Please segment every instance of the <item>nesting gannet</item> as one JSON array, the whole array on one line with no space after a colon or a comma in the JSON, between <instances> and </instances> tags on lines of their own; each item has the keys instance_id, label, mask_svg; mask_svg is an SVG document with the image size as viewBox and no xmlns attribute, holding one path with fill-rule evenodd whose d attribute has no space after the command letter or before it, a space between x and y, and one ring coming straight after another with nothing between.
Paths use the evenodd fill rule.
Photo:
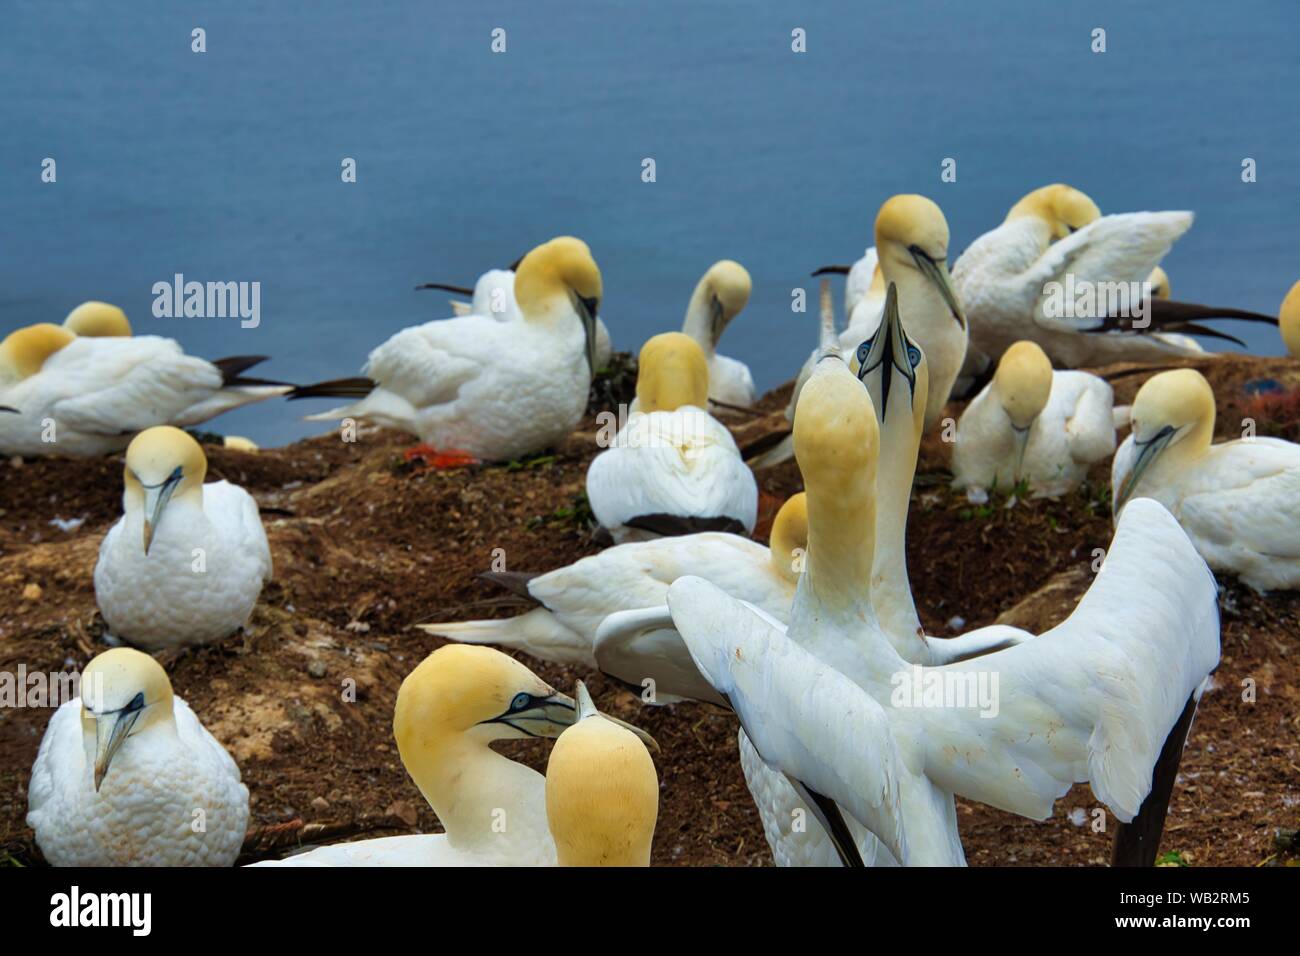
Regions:
<instances>
[{"instance_id":1,"label":"nesting gannet","mask_svg":"<svg viewBox=\"0 0 1300 956\"><path fill-rule=\"evenodd\" d=\"M231 635L246 623L272 570L271 556L256 502L246 491L225 481L203 485L208 462L199 444L185 432L171 427L156 427L142 432L128 446L124 472L124 514L103 539L94 573L96 600L111 633L135 645L152 649L208 643Z\"/></svg>"},{"instance_id":2,"label":"nesting gannet","mask_svg":"<svg viewBox=\"0 0 1300 956\"><path fill-rule=\"evenodd\" d=\"M772 525L770 549L737 534L707 532L617 545L545 574L491 573L485 575L539 606L514 618L419 625L426 632L473 644L493 644L522 651L542 660L597 668L639 689L647 679L654 681L654 703L670 703L685 699L718 701L711 687L701 679L668 619L662 628L646 627L645 608L665 609L668 585L687 573L713 581L728 592L782 619L787 618L806 543L806 498L801 492L784 502ZM608 638L600 638L602 622L621 614L622 627Z\"/></svg>"},{"instance_id":3,"label":"nesting gannet","mask_svg":"<svg viewBox=\"0 0 1300 956\"><path fill-rule=\"evenodd\" d=\"M576 691L577 721L560 735L547 763L545 786L547 819L560 866L648 866L658 809L659 785L654 763L644 743L631 731L598 713L585 686L579 680Z\"/></svg>"},{"instance_id":4,"label":"nesting gannet","mask_svg":"<svg viewBox=\"0 0 1300 956\"><path fill-rule=\"evenodd\" d=\"M574 699L553 689L522 664L491 648L453 644L436 649L405 678L398 693L392 728L403 766L443 825L444 834L408 835L326 846L271 864L295 866L556 866L556 847L548 825L545 778L535 771L492 750L491 743L498 740L557 737L577 719ZM622 722L614 721L652 743L644 733ZM577 774L581 768L569 763L564 772Z\"/></svg>"},{"instance_id":5,"label":"nesting gannet","mask_svg":"<svg viewBox=\"0 0 1300 956\"><path fill-rule=\"evenodd\" d=\"M637 382L638 410L629 415L608 448L591 461L585 487L594 516L618 543L656 536L716 530L750 533L757 514L757 486L752 472L745 464L728 429L706 412L709 377L704 352L693 339L682 333L664 333L651 338L641 350Z\"/></svg>"},{"instance_id":6,"label":"nesting gannet","mask_svg":"<svg viewBox=\"0 0 1300 956\"><path fill-rule=\"evenodd\" d=\"M1177 369L1157 374L1140 387L1132 407L1132 432L1116 453L1112 470L1113 502L1121 521L1131 499L1140 496L1154 498L1170 509L1210 566L1237 574L1244 582L1257 590L1300 588L1300 515L1294 504L1300 497L1300 445L1274 438L1254 436L1212 445L1216 410L1213 392L1205 377L1193 369Z\"/></svg>"},{"instance_id":7,"label":"nesting gannet","mask_svg":"<svg viewBox=\"0 0 1300 956\"><path fill-rule=\"evenodd\" d=\"M690 299L681 332L695 340L705 354L708 365L708 398L716 402L745 407L752 406L755 400L755 388L749 368L744 362L716 353L717 344L728 325L746 306L752 290L752 281L747 269L732 260L721 260L711 266L697 284Z\"/></svg>"},{"instance_id":8,"label":"nesting gannet","mask_svg":"<svg viewBox=\"0 0 1300 956\"><path fill-rule=\"evenodd\" d=\"M1023 478L1035 497L1063 495L1082 483L1092 465L1109 458L1115 450L1113 392L1108 382L1082 371L1054 371L1046 354L1035 342L1021 341L1011 346L1001 357L994 378L966 408L958 423L953 450L954 487L965 488L974 500L986 500L988 488L1013 489Z\"/></svg>"},{"instance_id":9,"label":"nesting gannet","mask_svg":"<svg viewBox=\"0 0 1300 956\"><path fill-rule=\"evenodd\" d=\"M1073 782L1090 781L1097 796L1124 822L1134 818L1151 788L1156 759L1195 691L1219 659L1215 582L1170 514L1154 501L1136 501L1122 518L1102 572L1069 620L1036 639L975 659L932 669L909 663L878 623L869 595L874 545L873 492L878 427L870 399L838 363L823 362L809 383L795 427L799 461L808 484L809 549L788 630L700 579L682 577L669 588L671 616L702 672L735 709L756 752L773 773L785 776L831 833L842 857L851 863L858 834L839 812L846 811L904 865L964 863L951 802L954 793L1027 816L1044 819ZM972 703L963 696L994 675L1001 686ZM944 693L949 686L962 691L963 700Z\"/></svg>"},{"instance_id":10,"label":"nesting gannet","mask_svg":"<svg viewBox=\"0 0 1300 956\"><path fill-rule=\"evenodd\" d=\"M506 321L517 319L520 315L514 292L515 274L514 269L495 269L481 275L472 289L443 283L426 283L419 285L416 289L435 289L470 296L470 301L455 299L449 300L453 316L480 315ZM595 327L595 359L594 366L597 371L608 367L612 354L612 343L605 321L597 316Z\"/></svg>"},{"instance_id":11,"label":"nesting gannet","mask_svg":"<svg viewBox=\"0 0 1300 956\"><path fill-rule=\"evenodd\" d=\"M74 308L64 320L63 326L79 337L129 337L133 334L130 324L122 308L106 303L97 301L88 301Z\"/></svg>"},{"instance_id":12,"label":"nesting gannet","mask_svg":"<svg viewBox=\"0 0 1300 956\"><path fill-rule=\"evenodd\" d=\"M371 352L361 378L322 383L294 390L290 398L328 396L360 398L355 403L307 417L311 420L358 418L418 435L421 441L441 451L458 450L483 460L511 460L562 442L582 420L594 367L594 325L602 288L600 272L585 243L573 237L559 237L533 249L521 260L514 287L520 317L504 321L477 314L430 322L402 330Z\"/></svg>"},{"instance_id":13,"label":"nesting gannet","mask_svg":"<svg viewBox=\"0 0 1300 956\"><path fill-rule=\"evenodd\" d=\"M0 403L23 410L21 418L0 420L0 454L94 457L124 448L136 432L155 425L170 424L182 427L198 424L236 407L285 394L292 387L242 375L262 357L235 357L211 362L185 354L175 341L154 336L120 337L79 337L66 327L39 323L16 331L0 342Z\"/></svg>"},{"instance_id":14,"label":"nesting gannet","mask_svg":"<svg viewBox=\"0 0 1300 956\"><path fill-rule=\"evenodd\" d=\"M1280 332L1289 354L1294 358L1300 358L1300 281L1297 281L1292 287L1284 299L1279 312Z\"/></svg>"},{"instance_id":15,"label":"nesting gannet","mask_svg":"<svg viewBox=\"0 0 1300 956\"><path fill-rule=\"evenodd\" d=\"M225 866L233 864L243 843L249 812L249 797L235 762L182 699L175 696L164 670L152 657L130 648L114 648L95 657L81 674L80 698L63 703L51 717L31 772L27 820L46 859L55 866Z\"/></svg>"}]
</instances>

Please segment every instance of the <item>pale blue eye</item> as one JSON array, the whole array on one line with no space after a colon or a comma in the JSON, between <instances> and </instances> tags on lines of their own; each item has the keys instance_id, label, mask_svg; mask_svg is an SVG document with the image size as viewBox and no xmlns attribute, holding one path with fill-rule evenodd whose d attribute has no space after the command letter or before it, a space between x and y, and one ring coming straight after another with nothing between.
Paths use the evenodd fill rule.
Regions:
<instances>
[{"instance_id":1,"label":"pale blue eye","mask_svg":"<svg viewBox=\"0 0 1300 956\"><path fill-rule=\"evenodd\" d=\"M857 355L859 363L864 363L869 354L872 340L869 340L859 345L857 351Z\"/></svg>"},{"instance_id":2,"label":"pale blue eye","mask_svg":"<svg viewBox=\"0 0 1300 956\"><path fill-rule=\"evenodd\" d=\"M531 699L527 693L519 693L514 698L511 705L511 710L521 710L528 706Z\"/></svg>"},{"instance_id":3,"label":"pale blue eye","mask_svg":"<svg viewBox=\"0 0 1300 956\"><path fill-rule=\"evenodd\" d=\"M914 368L918 366L921 359L921 352L914 346L908 345L908 356L911 366Z\"/></svg>"}]
</instances>

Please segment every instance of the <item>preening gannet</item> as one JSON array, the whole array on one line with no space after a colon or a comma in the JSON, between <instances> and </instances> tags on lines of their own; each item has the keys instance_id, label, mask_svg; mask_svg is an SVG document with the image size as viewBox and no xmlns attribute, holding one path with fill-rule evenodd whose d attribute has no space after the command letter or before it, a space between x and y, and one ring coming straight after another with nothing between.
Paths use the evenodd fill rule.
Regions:
<instances>
[{"instance_id":1,"label":"preening gannet","mask_svg":"<svg viewBox=\"0 0 1300 956\"><path fill-rule=\"evenodd\" d=\"M730 260L722 260L713 264L699 281L689 302L682 330L698 344L705 354L708 365L708 398L725 404L746 407L752 406L756 397L752 376L747 365L741 361L716 353L717 344L728 325L746 306L752 290L752 281L748 272L740 264Z\"/></svg>"},{"instance_id":2,"label":"preening gannet","mask_svg":"<svg viewBox=\"0 0 1300 956\"><path fill-rule=\"evenodd\" d=\"M514 293L515 273L513 269L495 269L481 275L472 289L443 283L426 283L419 285L416 289L435 289L470 296L470 301L455 299L449 300L453 316L479 315L492 317L501 321L510 321L518 318L520 314ZM612 354L612 343L605 321L597 316L595 327L595 357L594 368L598 371L608 367Z\"/></svg>"},{"instance_id":3,"label":"preening gannet","mask_svg":"<svg viewBox=\"0 0 1300 956\"><path fill-rule=\"evenodd\" d=\"M249 814L249 797L235 762L182 699L174 695L165 671L152 657L130 648L114 648L95 657L81 674L80 698L63 703L51 718L32 769L27 820L46 859L55 866L230 866L240 853Z\"/></svg>"},{"instance_id":4,"label":"preening gannet","mask_svg":"<svg viewBox=\"0 0 1300 956\"><path fill-rule=\"evenodd\" d=\"M599 669L642 691L648 678L654 685L653 703L670 703L686 699L720 702L709 685L701 679L668 618L658 627L648 627L645 609L665 609L668 585L687 574L704 578L781 619L787 618L807 539L805 496L801 492L784 502L772 526L770 549L739 535L715 532L660 538L614 546L561 568L539 575L508 573L485 575L540 605L514 618L418 625L424 631L468 643L497 645L523 651L538 659ZM601 622L618 615L622 626L608 638L602 637Z\"/></svg>"},{"instance_id":5,"label":"preening gannet","mask_svg":"<svg viewBox=\"0 0 1300 956\"><path fill-rule=\"evenodd\" d=\"M728 429L706 412L709 377L704 352L693 339L682 333L664 333L651 338L640 352L637 385L638 410L631 413L612 441L612 445L593 459L587 474L586 491L594 516L618 543L658 536L717 530L750 533L757 515L757 486L752 472L745 464Z\"/></svg>"},{"instance_id":6,"label":"preening gannet","mask_svg":"<svg viewBox=\"0 0 1300 956\"><path fill-rule=\"evenodd\" d=\"M966 408L958 423L953 450L954 487L965 488L974 500L986 500L988 488L1012 489L1023 479L1035 497L1064 495L1080 484L1093 464L1109 459L1116 447L1113 417L1113 392L1108 382L1082 371L1054 371L1046 354L1035 342L1021 341L1011 346L1001 357L994 378Z\"/></svg>"},{"instance_id":7,"label":"preening gannet","mask_svg":"<svg viewBox=\"0 0 1300 956\"><path fill-rule=\"evenodd\" d=\"M130 337L133 331L122 308L98 301L88 301L74 308L64 320L63 326L79 337Z\"/></svg>"},{"instance_id":8,"label":"preening gannet","mask_svg":"<svg viewBox=\"0 0 1300 956\"><path fill-rule=\"evenodd\" d=\"M40 324L17 330L0 342L0 404L22 409L22 417L0 419L0 454L94 457L123 449L136 432L155 425L169 424L184 427L198 424L236 407L285 394L293 387L242 375L263 357L234 357L211 362L185 354L175 341L154 336L81 337L63 326Z\"/></svg>"},{"instance_id":9,"label":"preening gannet","mask_svg":"<svg viewBox=\"0 0 1300 956\"><path fill-rule=\"evenodd\" d=\"M522 259L513 284L520 317L502 322L489 316L469 315L406 328L372 351L361 378L322 383L295 390L290 397L344 396L361 398L355 403L312 416L308 420L357 418L416 434L424 442L440 450L460 450L482 460L510 460L550 447L566 439L582 418L595 363L594 325L602 289L600 272L586 244L574 237L559 237L533 249Z\"/></svg>"},{"instance_id":10,"label":"preening gannet","mask_svg":"<svg viewBox=\"0 0 1300 956\"><path fill-rule=\"evenodd\" d=\"M184 431L166 426L144 430L128 446L124 472L124 514L103 539L94 573L95 597L111 634L148 650L208 643L231 635L246 623L272 570L271 554L255 500L244 489L225 481L204 485L208 461L198 443Z\"/></svg>"},{"instance_id":11,"label":"preening gannet","mask_svg":"<svg viewBox=\"0 0 1300 956\"><path fill-rule=\"evenodd\" d=\"M1214 580L1170 514L1154 501L1138 501L1123 515L1101 574L1069 620L1037 638L978 658L932 669L908 663L878 623L869 596L875 525L872 487L878 446L876 416L870 399L835 362L826 361L809 382L796 424L797 455L808 486L809 549L788 630L700 579L682 577L669 588L671 616L702 672L735 709L757 754L772 772L786 776L829 830L847 861L859 834L838 813L844 810L904 865L964 863L951 802L953 792L1033 818L1044 818L1071 783L1085 780L1123 822L1134 818L1151 788L1155 761L1192 695L1218 661L1218 617Z\"/></svg>"},{"instance_id":12,"label":"preening gannet","mask_svg":"<svg viewBox=\"0 0 1300 956\"><path fill-rule=\"evenodd\" d=\"M1281 335L1288 352L1293 358L1300 358L1300 280L1291 287L1279 310L1279 322Z\"/></svg>"},{"instance_id":13,"label":"preening gannet","mask_svg":"<svg viewBox=\"0 0 1300 956\"><path fill-rule=\"evenodd\" d=\"M556 847L548 826L545 780L541 774L490 749L496 740L557 737L578 719L574 700L550 687L522 664L491 648L452 644L436 649L405 678L398 693L392 728L403 765L446 831L440 834L400 836L325 846L269 865L314 866L556 866ZM614 720L654 746L652 739L629 725ZM578 774L581 769L569 763L564 771Z\"/></svg>"},{"instance_id":14,"label":"preening gannet","mask_svg":"<svg viewBox=\"0 0 1300 956\"><path fill-rule=\"evenodd\" d=\"M585 686L579 680L576 690L577 721L557 739L548 761L545 784L547 818L560 866L648 866L658 809L659 785L654 763L644 743L631 731L598 713Z\"/></svg>"},{"instance_id":15,"label":"preening gannet","mask_svg":"<svg viewBox=\"0 0 1300 956\"><path fill-rule=\"evenodd\" d=\"M1131 499L1140 496L1157 499L1171 511L1211 567L1237 574L1244 582L1259 591L1300 588L1300 513L1294 505L1300 498L1300 445L1274 438L1253 436L1212 445L1216 410L1213 391L1203 375L1192 369L1177 369L1156 374L1140 387L1132 407L1132 432L1116 453L1112 470L1113 502L1121 521Z\"/></svg>"}]
</instances>

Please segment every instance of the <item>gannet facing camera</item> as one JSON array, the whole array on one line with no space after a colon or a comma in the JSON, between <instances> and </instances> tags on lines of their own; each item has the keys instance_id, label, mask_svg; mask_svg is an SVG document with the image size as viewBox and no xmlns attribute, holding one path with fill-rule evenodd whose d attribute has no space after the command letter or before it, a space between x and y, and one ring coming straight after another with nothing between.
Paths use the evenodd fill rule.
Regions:
<instances>
[{"instance_id":1,"label":"gannet facing camera","mask_svg":"<svg viewBox=\"0 0 1300 956\"><path fill-rule=\"evenodd\" d=\"M618 543L658 536L714 530L750 533L757 516L757 486L752 471L746 466L729 431L706 411L709 377L704 352L694 340L682 333L664 333L651 338L641 350L637 383L638 410L630 414L608 448L594 458L587 473L586 490L593 514Z\"/></svg>"},{"instance_id":2,"label":"gannet facing camera","mask_svg":"<svg viewBox=\"0 0 1300 956\"><path fill-rule=\"evenodd\" d=\"M124 472L124 515L109 531L102 542L94 574L96 600L112 635L147 649L203 644L227 637L245 625L272 570L270 550L255 499L241 488L224 481L203 485L208 462L199 444L185 432L166 426L144 430L128 446Z\"/></svg>"},{"instance_id":3,"label":"gannet facing camera","mask_svg":"<svg viewBox=\"0 0 1300 956\"><path fill-rule=\"evenodd\" d=\"M131 337L132 330L126 315L121 308L107 303L96 301L88 301L74 308L64 320L63 326L79 337Z\"/></svg>"},{"instance_id":4,"label":"gannet facing camera","mask_svg":"<svg viewBox=\"0 0 1300 956\"><path fill-rule=\"evenodd\" d=\"M658 538L611 547L545 574L487 573L483 576L539 605L513 618L418 625L422 631L467 643L492 644L521 651L541 660L598 669L643 692L648 678L654 685L653 703L674 703L686 699L722 702L699 674L669 620L657 620L653 611L665 611L668 586L683 574L699 576L780 619L787 618L807 543L806 498L802 492L784 502L772 525L770 549L739 535L716 532Z\"/></svg>"},{"instance_id":5,"label":"gannet facing camera","mask_svg":"<svg viewBox=\"0 0 1300 956\"><path fill-rule=\"evenodd\" d=\"M460 451L481 460L508 461L556 445L565 440L582 419L595 366L595 322L602 291L601 274L585 242L572 237L559 237L531 250L520 263L513 286L520 317L510 322L473 314L402 329L372 352L361 377L296 388L291 399L327 396L359 398L358 402L308 417L309 421L357 418L418 435L421 441L441 452Z\"/></svg>"},{"instance_id":6,"label":"gannet facing camera","mask_svg":"<svg viewBox=\"0 0 1300 956\"><path fill-rule=\"evenodd\" d=\"M404 680L398 693L392 728L403 765L446 831L435 835L409 835L326 846L279 861L277 865L306 866L552 866L557 864L556 847L548 825L545 780L541 774L492 750L491 743L498 740L558 737L578 719L574 700L552 688L523 665L495 649L451 643L432 652ZM657 749L651 738L630 725L616 721Z\"/></svg>"},{"instance_id":7,"label":"gannet facing camera","mask_svg":"<svg viewBox=\"0 0 1300 956\"><path fill-rule=\"evenodd\" d=\"M658 809L659 783L654 763L644 743L636 735L598 712L584 684L579 680L576 691L577 720L561 734L553 748L547 765L545 785L547 819L560 866L648 866Z\"/></svg>"},{"instance_id":8,"label":"gannet facing camera","mask_svg":"<svg viewBox=\"0 0 1300 956\"><path fill-rule=\"evenodd\" d=\"M1300 358L1300 281L1296 281L1283 301L1279 311L1280 332L1288 352L1293 358Z\"/></svg>"},{"instance_id":9,"label":"gannet facing camera","mask_svg":"<svg viewBox=\"0 0 1300 956\"><path fill-rule=\"evenodd\" d=\"M244 838L249 812L249 798L236 763L181 698L175 697L164 670L152 657L130 648L113 648L93 658L81 675L81 696L60 706L50 720L31 771L27 820L46 859L55 866L230 866L237 857Z\"/></svg>"},{"instance_id":10,"label":"gannet facing camera","mask_svg":"<svg viewBox=\"0 0 1300 956\"><path fill-rule=\"evenodd\" d=\"M682 330L702 348L708 363L708 398L717 402L744 407L752 406L755 400L755 390L751 372L745 363L716 353L717 344L729 324L745 307L752 291L752 281L747 269L732 260L721 260L711 266L697 284L689 303Z\"/></svg>"},{"instance_id":11,"label":"gannet facing camera","mask_svg":"<svg viewBox=\"0 0 1300 956\"><path fill-rule=\"evenodd\" d=\"M1205 377L1191 368L1159 372L1140 387L1132 407L1132 432L1116 453L1111 475L1115 513L1122 519L1127 502L1136 497L1151 497L1168 507L1211 567L1236 574L1256 591L1300 588L1300 513L1294 505L1300 497L1300 445L1274 438L1253 436L1212 445L1216 411L1213 392Z\"/></svg>"},{"instance_id":12,"label":"gannet facing camera","mask_svg":"<svg viewBox=\"0 0 1300 956\"><path fill-rule=\"evenodd\" d=\"M967 406L958 423L953 450L954 487L965 488L973 500L986 500L988 489L1009 490L1025 479L1034 497L1059 496L1072 490L1083 481L1092 465L1110 457L1115 448L1112 388L1103 379L1081 371L1054 371L1045 352L1034 342L1022 341L1011 346L1001 357L992 382Z\"/></svg>"}]
</instances>

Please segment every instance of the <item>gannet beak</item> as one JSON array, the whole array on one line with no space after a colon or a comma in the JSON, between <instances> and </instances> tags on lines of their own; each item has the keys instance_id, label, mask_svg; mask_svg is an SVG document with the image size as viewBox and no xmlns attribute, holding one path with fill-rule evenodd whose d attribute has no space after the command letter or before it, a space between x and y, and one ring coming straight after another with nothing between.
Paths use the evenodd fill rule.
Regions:
<instances>
[{"instance_id":1,"label":"gannet beak","mask_svg":"<svg viewBox=\"0 0 1300 956\"><path fill-rule=\"evenodd\" d=\"M711 309L711 337L715 347L725 329L726 323L725 312L722 303L716 295L712 297L710 309Z\"/></svg>"},{"instance_id":2,"label":"gannet beak","mask_svg":"<svg viewBox=\"0 0 1300 956\"><path fill-rule=\"evenodd\" d=\"M897 373L907 382L910 389L915 389L916 374L908 353L908 342L899 311L896 285L891 282L887 290L882 322L875 336L870 341L869 348L857 371L857 377L864 382L868 375L877 368L881 368L881 392L878 411L881 421L885 418L892 380Z\"/></svg>"},{"instance_id":3,"label":"gannet beak","mask_svg":"<svg viewBox=\"0 0 1300 956\"><path fill-rule=\"evenodd\" d=\"M1163 450L1169 445L1177 431L1173 426L1166 425L1145 442L1134 439L1134 443L1139 449L1139 454L1130 471L1122 483L1113 506L1114 512L1117 516L1129 498L1133 493L1142 475Z\"/></svg>"},{"instance_id":4,"label":"gannet beak","mask_svg":"<svg viewBox=\"0 0 1300 956\"><path fill-rule=\"evenodd\" d=\"M579 311L583 325L586 343L586 352L589 368L593 376L597 371L595 367L597 343L596 338L596 329L599 301L594 298L585 298L578 295Z\"/></svg>"},{"instance_id":5,"label":"gannet beak","mask_svg":"<svg viewBox=\"0 0 1300 956\"><path fill-rule=\"evenodd\" d=\"M582 700L576 701L566 694L555 692L544 698L535 698L529 707L509 711L487 722L504 723L530 736L555 738L582 717L590 715L580 711ZM638 727L606 714L601 714L605 718L634 734L655 752L659 752L659 746L652 736ZM580 695L585 696L585 706L589 706L593 714L596 710L585 687L580 685Z\"/></svg>"},{"instance_id":6,"label":"gannet beak","mask_svg":"<svg viewBox=\"0 0 1300 956\"><path fill-rule=\"evenodd\" d=\"M1020 479L1025 455L1032 425L1021 428L1014 425L1012 426L1015 437L1015 441L1017 448L1017 466L1013 478L1013 482L1018 482Z\"/></svg>"},{"instance_id":7,"label":"gannet beak","mask_svg":"<svg viewBox=\"0 0 1300 956\"><path fill-rule=\"evenodd\" d=\"M113 758L129 734L144 706L143 694L138 694L127 706L119 710L96 715L96 725L97 739L94 766L94 788L98 792Z\"/></svg>"},{"instance_id":8,"label":"gannet beak","mask_svg":"<svg viewBox=\"0 0 1300 956\"><path fill-rule=\"evenodd\" d=\"M575 695L578 713L577 719L581 720L591 716L597 715L598 711L583 681L579 680L576 683Z\"/></svg>"},{"instance_id":9,"label":"gannet beak","mask_svg":"<svg viewBox=\"0 0 1300 956\"><path fill-rule=\"evenodd\" d=\"M914 261L920 270L937 288L955 319L964 328L968 327L963 308L952 286L951 279L945 260L934 260L916 245L908 247Z\"/></svg>"},{"instance_id":10,"label":"gannet beak","mask_svg":"<svg viewBox=\"0 0 1300 956\"><path fill-rule=\"evenodd\" d=\"M143 486L145 499L144 504L143 543L146 556L149 552L154 534L165 509L183 476L179 466L164 482L155 486Z\"/></svg>"}]
</instances>

